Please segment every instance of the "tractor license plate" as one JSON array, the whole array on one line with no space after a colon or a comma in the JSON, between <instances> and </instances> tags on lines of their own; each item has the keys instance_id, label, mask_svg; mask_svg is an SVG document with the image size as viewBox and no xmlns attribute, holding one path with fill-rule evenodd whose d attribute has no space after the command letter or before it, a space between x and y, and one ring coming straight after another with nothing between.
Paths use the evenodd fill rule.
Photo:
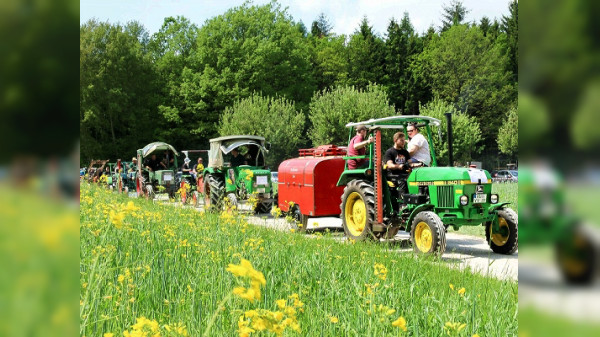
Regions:
<instances>
[{"instance_id":1,"label":"tractor license plate","mask_svg":"<svg viewBox=\"0 0 600 337\"><path fill-rule=\"evenodd\" d=\"M473 197L473 203L485 203L487 200L487 194L474 194Z\"/></svg>"},{"instance_id":2,"label":"tractor license plate","mask_svg":"<svg viewBox=\"0 0 600 337\"><path fill-rule=\"evenodd\" d=\"M171 174L164 174L163 179L165 182L169 182L172 181L173 178Z\"/></svg>"},{"instance_id":3,"label":"tractor license plate","mask_svg":"<svg viewBox=\"0 0 600 337\"><path fill-rule=\"evenodd\" d=\"M256 179L257 185L267 185L268 183L268 181L267 176L257 176L257 181Z\"/></svg>"},{"instance_id":4,"label":"tractor license plate","mask_svg":"<svg viewBox=\"0 0 600 337\"><path fill-rule=\"evenodd\" d=\"M257 193L265 193L265 188L257 188Z\"/></svg>"}]
</instances>

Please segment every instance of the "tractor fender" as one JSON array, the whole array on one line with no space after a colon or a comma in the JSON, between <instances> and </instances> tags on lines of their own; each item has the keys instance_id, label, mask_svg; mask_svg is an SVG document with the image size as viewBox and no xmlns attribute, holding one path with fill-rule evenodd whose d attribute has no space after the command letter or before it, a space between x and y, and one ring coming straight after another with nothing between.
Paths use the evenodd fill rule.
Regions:
<instances>
[{"instance_id":1,"label":"tractor fender","mask_svg":"<svg viewBox=\"0 0 600 337\"><path fill-rule=\"evenodd\" d=\"M423 211L429 210L434 208L434 204L423 204L418 206L411 212L406 225L406 232L410 232L411 230L413 220L416 216L419 213Z\"/></svg>"},{"instance_id":2,"label":"tractor fender","mask_svg":"<svg viewBox=\"0 0 600 337\"><path fill-rule=\"evenodd\" d=\"M490 206L487 211L489 215L496 213L496 211L503 208L507 205L511 203L509 202L502 202L504 203L500 203Z\"/></svg>"}]
</instances>

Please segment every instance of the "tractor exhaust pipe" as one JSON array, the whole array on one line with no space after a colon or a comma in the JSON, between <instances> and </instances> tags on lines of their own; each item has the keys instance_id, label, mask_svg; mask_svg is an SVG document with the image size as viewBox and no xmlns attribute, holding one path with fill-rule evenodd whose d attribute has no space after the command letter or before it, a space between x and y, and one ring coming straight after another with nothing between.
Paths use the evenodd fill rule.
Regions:
<instances>
[{"instance_id":1,"label":"tractor exhaust pipe","mask_svg":"<svg viewBox=\"0 0 600 337\"><path fill-rule=\"evenodd\" d=\"M454 166L453 155L453 150L452 143L453 139L452 126L452 122L451 113L445 113L445 114L447 121L447 133L448 153L448 159L449 161L448 166L452 167Z\"/></svg>"}]
</instances>

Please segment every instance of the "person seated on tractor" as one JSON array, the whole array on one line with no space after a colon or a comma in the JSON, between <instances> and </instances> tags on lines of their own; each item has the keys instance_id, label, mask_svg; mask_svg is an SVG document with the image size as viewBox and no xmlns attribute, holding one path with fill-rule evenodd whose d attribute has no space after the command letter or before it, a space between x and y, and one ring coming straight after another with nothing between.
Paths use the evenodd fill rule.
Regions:
<instances>
[{"instance_id":1,"label":"person seated on tractor","mask_svg":"<svg viewBox=\"0 0 600 337\"><path fill-rule=\"evenodd\" d=\"M350 156L361 156L365 155L366 151L366 146L371 143L373 143L374 139L372 136L365 140L367 133L367 129L364 125L360 125L356 127L356 134L350 141L348 146L347 155ZM348 159L348 169L355 169L368 167L369 162L365 159Z\"/></svg>"},{"instance_id":2,"label":"person seated on tractor","mask_svg":"<svg viewBox=\"0 0 600 337\"><path fill-rule=\"evenodd\" d=\"M195 181L200 174L201 176L204 170L203 160L200 156L197 161L197 163L192 169L191 173Z\"/></svg>"},{"instance_id":3,"label":"person seated on tractor","mask_svg":"<svg viewBox=\"0 0 600 337\"><path fill-rule=\"evenodd\" d=\"M394 145L385 152L384 159L385 167L387 171L388 184L392 197L392 203L394 210L394 214L399 211L399 207L398 200L402 200L403 194L408 193L407 183L406 180L408 176L410 168L409 165L410 154L405 148L405 134L402 132L396 132L393 136Z\"/></svg>"},{"instance_id":4,"label":"person seated on tractor","mask_svg":"<svg viewBox=\"0 0 600 337\"><path fill-rule=\"evenodd\" d=\"M137 170L137 157L133 157L132 160L133 161L129 164L128 171L129 173L134 172Z\"/></svg>"},{"instance_id":5,"label":"person seated on tractor","mask_svg":"<svg viewBox=\"0 0 600 337\"><path fill-rule=\"evenodd\" d=\"M192 171L192 170L189 165L189 164L191 161L190 159L186 157L182 166L181 165L181 170L183 175L190 175Z\"/></svg>"},{"instance_id":6,"label":"person seated on tractor","mask_svg":"<svg viewBox=\"0 0 600 337\"><path fill-rule=\"evenodd\" d=\"M408 125L406 129L408 135L410 139L408 143L407 149L411 157L409 161L410 162L413 167L420 166L430 166L431 158L429 146L428 142L425 138L419 131L418 127L414 123ZM413 164L418 164L416 165L412 165Z\"/></svg>"},{"instance_id":7,"label":"person seated on tractor","mask_svg":"<svg viewBox=\"0 0 600 337\"><path fill-rule=\"evenodd\" d=\"M167 167L159 160L157 158L156 154L153 153L150 158L147 158L144 163L144 167L152 172L158 171L159 170L164 167L165 168Z\"/></svg>"},{"instance_id":8,"label":"person seated on tractor","mask_svg":"<svg viewBox=\"0 0 600 337\"><path fill-rule=\"evenodd\" d=\"M242 165L247 165L247 163L244 157L239 153L238 149L233 149L231 152L232 155L231 160L231 165L232 167L236 167Z\"/></svg>"},{"instance_id":9,"label":"person seated on tractor","mask_svg":"<svg viewBox=\"0 0 600 337\"><path fill-rule=\"evenodd\" d=\"M163 159L161 162L161 166L166 170L171 168L174 169L174 160L173 156L169 151L165 151L163 155Z\"/></svg>"}]
</instances>

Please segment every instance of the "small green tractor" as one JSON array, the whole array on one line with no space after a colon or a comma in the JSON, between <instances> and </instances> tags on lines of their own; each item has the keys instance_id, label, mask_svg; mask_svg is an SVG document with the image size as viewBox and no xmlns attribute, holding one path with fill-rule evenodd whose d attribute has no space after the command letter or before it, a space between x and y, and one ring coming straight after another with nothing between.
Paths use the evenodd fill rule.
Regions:
<instances>
[{"instance_id":1,"label":"small green tractor","mask_svg":"<svg viewBox=\"0 0 600 337\"><path fill-rule=\"evenodd\" d=\"M343 159L367 159L368 167L350 170L347 165L336 186L345 186L341 199L341 216L345 233L349 238L357 240L392 238L401 230L408 232L415 252L430 254L443 254L446 247L446 229L451 226L456 230L463 226L485 226L486 238L493 252L504 254L512 254L518 250L518 218L516 213L508 207L506 202L501 202L497 194L492 194L491 176L487 171L471 168L449 167L438 167L433 144L432 127L440 127L440 121L434 118L423 116L395 116L347 124L350 131L350 139L355 133L355 126L364 125L375 139L364 156L348 156ZM408 194L392 189L396 182L387 179L382 156L385 150L383 146L382 129L405 129L410 122L424 130L423 134L428 139L431 157L431 167L413 168L407 177ZM384 143L392 144L391 138Z\"/></svg>"},{"instance_id":2,"label":"small green tractor","mask_svg":"<svg viewBox=\"0 0 600 337\"><path fill-rule=\"evenodd\" d=\"M139 197L143 196L149 199L153 199L156 194L167 193L170 198L175 198L175 194L179 187L176 182L175 177L175 173L178 167L177 158L178 154L174 147L164 142L153 142L141 149L137 150L137 157L138 167L135 178L136 184L136 191ZM166 162L164 169L153 171L146 169L144 165L144 160L152 156L154 154L159 158L164 158Z\"/></svg>"},{"instance_id":3,"label":"small green tractor","mask_svg":"<svg viewBox=\"0 0 600 337\"><path fill-rule=\"evenodd\" d=\"M200 192L204 194L204 204L206 210L221 210L225 207L237 208L242 203L251 204L255 213L265 213L270 211L274 201L271 183L271 171L265 167L265 159L270 146L262 136L236 135L210 139L209 162L203 173L203 186ZM232 156L232 152L237 152L241 158L237 158L237 163L242 165L236 165L235 160Z\"/></svg>"}]
</instances>

